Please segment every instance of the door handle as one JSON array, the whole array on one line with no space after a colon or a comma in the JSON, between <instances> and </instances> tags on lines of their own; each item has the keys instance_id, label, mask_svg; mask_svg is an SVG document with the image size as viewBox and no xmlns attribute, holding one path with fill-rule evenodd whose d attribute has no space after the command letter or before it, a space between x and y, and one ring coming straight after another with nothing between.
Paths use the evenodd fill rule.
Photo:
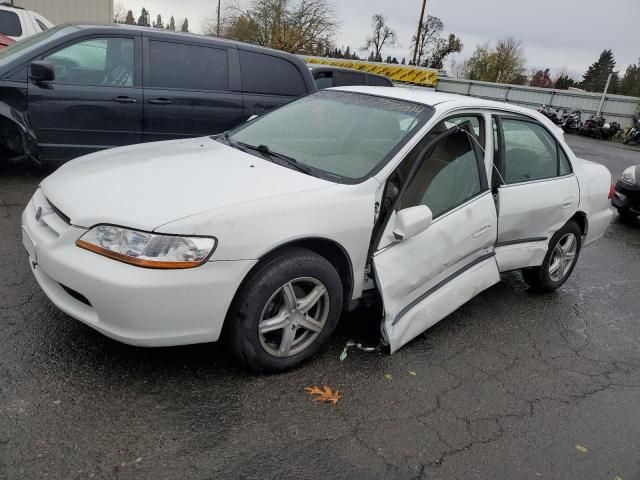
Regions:
<instances>
[{"instance_id":1,"label":"door handle","mask_svg":"<svg viewBox=\"0 0 640 480\"><path fill-rule=\"evenodd\" d=\"M564 203L561 206L562 209L566 209L570 208L573 204L573 200L571 199L565 199Z\"/></svg>"},{"instance_id":2,"label":"door handle","mask_svg":"<svg viewBox=\"0 0 640 480\"><path fill-rule=\"evenodd\" d=\"M111 99L115 102L120 103L137 103L139 99L135 98L126 96L118 96Z\"/></svg>"},{"instance_id":3,"label":"door handle","mask_svg":"<svg viewBox=\"0 0 640 480\"><path fill-rule=\"evenodd\" d=\"M488 232L491 226L492 225L485 225L475 232L472 235L473 238L476 238Z\"/></svg>"},{"instance_id":4,"label":"door handle","mask_svg":"<svg viewBox=\"0 0 640 480\"><path fill-rule=\"evenodd\" d=\"M149 100L149 102L150 104L167 105L172 103L172 100L171 100L164 98L156 98L158 99L153 99Z\"/></svg>"}]
</instances>

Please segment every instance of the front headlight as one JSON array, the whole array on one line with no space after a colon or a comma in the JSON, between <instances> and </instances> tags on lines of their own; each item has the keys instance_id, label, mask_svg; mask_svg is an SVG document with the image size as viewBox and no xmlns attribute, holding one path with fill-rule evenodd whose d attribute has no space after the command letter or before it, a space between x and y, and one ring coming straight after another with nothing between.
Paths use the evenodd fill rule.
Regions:
<instances>
[{"instance_id":1,"label":"front headlight","mask_svg":"<svg viewBox=\"0 0 640 480\"><path fill-rule=\"evenodd\" d=\"M142 267L162 269L183 269L196 267L203 264L209 258L216 246L216 239L209 237L187 237L148 233L110 225L97 225L81 236L76 242L77 246L119 261Z\"/></svg>"},{"instance_id":2,"label":"front headlight","mask_svg":"<svg viewBox=\"0 0 640 480\"><path fill-rule=\"evenodd\" d=\"M635 185L636 181L636 166L632 166L624 170L622 175L621 178L622 181L631 185Z\"/></svg>"}]
</instances>

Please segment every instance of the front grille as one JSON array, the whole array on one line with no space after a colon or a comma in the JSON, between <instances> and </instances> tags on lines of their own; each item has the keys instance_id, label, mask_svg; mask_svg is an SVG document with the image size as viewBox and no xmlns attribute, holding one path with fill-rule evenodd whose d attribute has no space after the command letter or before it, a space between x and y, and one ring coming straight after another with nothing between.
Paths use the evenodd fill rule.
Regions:
<instances>
[{"instance_id":1,"label":"front grille","mask_svg":"<svg viewBox=\"0 0 640 480\"><path fill-rule=\"evenodd\" d=\"M59 285L65 290L65 292L68 294L73 298L82 303L90 307L92 307L91 303L89 301L85 296L74 290L62 284Z\"/></svg>"},{"instance_id":2,"label":"front grille","mask_svg":"<svg viewBox=\"0 0 640 480\"><path fill-rule=\"evenodd\" d=\"M69 225L71 224L70 219L71 218L66 215L59 209L48 199L47 200L47 201L49 205L53 210L63 221Z\"/></svg>"}]
</instances>

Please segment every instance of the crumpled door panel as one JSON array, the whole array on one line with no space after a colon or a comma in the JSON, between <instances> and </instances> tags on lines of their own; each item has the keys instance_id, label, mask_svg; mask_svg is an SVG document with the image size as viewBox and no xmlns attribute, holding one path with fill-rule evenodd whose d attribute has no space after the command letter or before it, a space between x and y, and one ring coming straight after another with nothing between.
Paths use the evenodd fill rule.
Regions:
<instances>
[{"instance_id":1,"label":"crumpled door panel","mask_svg":"<svg viewBox=\"0 0 640 480\"><path fill-rule=\"evenodd\" d=\"M37 139L33 130L30 126L26 114L15 109L4 103L0 102L0 160L18 161L28 159L32 159L38 162L38 146Z\"/></svg>"}]
</instances>

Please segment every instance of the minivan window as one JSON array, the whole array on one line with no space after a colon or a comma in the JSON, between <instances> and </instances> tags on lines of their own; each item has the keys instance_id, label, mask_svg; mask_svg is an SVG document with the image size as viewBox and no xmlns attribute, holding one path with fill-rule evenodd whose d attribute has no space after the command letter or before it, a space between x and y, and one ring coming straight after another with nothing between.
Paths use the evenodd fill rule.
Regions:
<instances>
[{"instance_id":1,"label":"minivan window","mask_svg":"<svg viewBox=\"0 0 640 480\"><path fill-rule=\"evenodd\" d=\"M386 78L375 75L368 75L369 85L374 86L383 86L388 87L392 85L391 81Z\"/></svg>"},{"instance_id":2,"label":"minivan window","mask_svg":"<svg viewBox=\"0 0 640 480\"><path fill-rule=\"evenodd\" d=\"M306 94L307 90L300 72L294 64L285 59L269 55L240 50L239 53L241 63L242 75L242 85L243 91L253 93L277 95L281 95L300 96Z\"/></svg>"},{"instance_id":3,"label":"minivan window","mask_svg":"<svg viewBox=\"0 0 640 480\"><path fill-rule=\"evenodd\" d=\"M17 14L14 12L6 10L0 10L0 34L13 37L20 37L23 33L20 20Z\"/></svg>"},{"instance_id":4,"label":"minivan window","mask_svg":"<svg viewBox=\"0 0 640 480\"><path fill-rule=\"evenodd\" d=\"M365 79L364 74L354 72L336 71L335 75L336 81L336 85L340 86L361 85L365 85Z\"/></svg>"},{"instance_id":5,"label":"minivan window","mask_svg":"<svg viewBox=\"0 0 640 480\"><path fill-rule=\"evenodd\" d=\"M55 52L44 59L53 64L56 83L65 84L93 86L133 86L135 69L134 40L130 38L92 38L73 44Z\"/></svg>"},{"instance_id":6,"label":"minivan window","mask_svg":"<svg viewBox=\"0 0 640 480\"><path fill-rule=\"evenodd\" d=\"M198 90L205 91L228 90L228 66L227 49L222 49L196 45L152 40L150 44L149 58L150 68L148 87L185 90Z\"/></svg>"},{"instance_id":7,"label":"minivan window","mask_svg":"<svg viewBox=\"0 0 640 480\"><path fill-rule=\"evenodd\" d=\"M403 145L434 113L431 107L411 102L357 93L328 90L323 90L312 95L304 97L245 124L220 140L228 140L242 149L240 142L255 146L266 145L269 150L294 159L301 164L347 182L359 181L383 165L387 159Z\"/></svg>"}]
</instances>

